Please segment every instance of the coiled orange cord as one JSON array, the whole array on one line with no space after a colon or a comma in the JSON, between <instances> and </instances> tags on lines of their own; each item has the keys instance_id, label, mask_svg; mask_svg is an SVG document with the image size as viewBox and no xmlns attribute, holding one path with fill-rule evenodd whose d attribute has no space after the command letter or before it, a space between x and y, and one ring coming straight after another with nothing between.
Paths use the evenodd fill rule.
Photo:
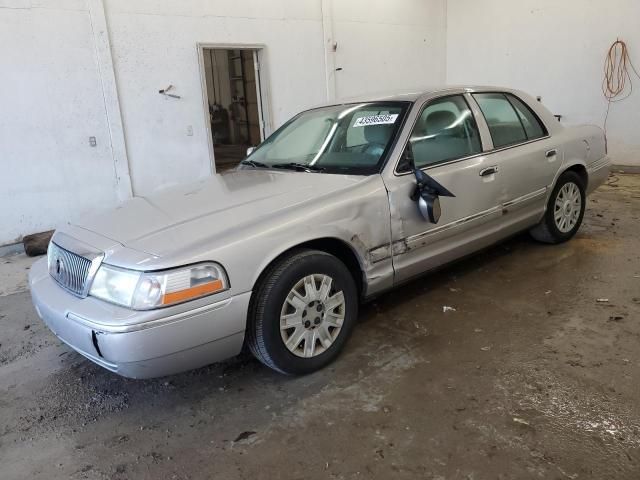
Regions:
<instances>
[{"instance_id":1,"label":"coiled orange cord","mask_svg":"<svg viewBox=\"0 0 640 480\"><path fill-rule=\"evenodd\" d=\"M630 73L628 67L630 66L636 76L640 77L630 58L627 45L624 41L618 39L612 45L609 50L605 60L604 71L604 78L602 87L605 98L610 102L623 100L633 93L633 85ZM627 82L629 82L629 88L627 93L622 98L618 98L624 94L627 86Z\"/></svg>"},{"instance_id":2,"label":"coiled orange cord","mask_svg":"<svg viewBox=\"0 0 640 480\"><path fill-rule=\"evenodd\" d=\"M607 54L604 65L604 77L602 85L602 92L608 103L604 126L605 133L611 103L621 101L629 97L633 92L633 84L630 72L629 67L638 78L640 77L630 57L627 45L624 41L617 39L611 46Z\"/></svg>"}]
</instances>

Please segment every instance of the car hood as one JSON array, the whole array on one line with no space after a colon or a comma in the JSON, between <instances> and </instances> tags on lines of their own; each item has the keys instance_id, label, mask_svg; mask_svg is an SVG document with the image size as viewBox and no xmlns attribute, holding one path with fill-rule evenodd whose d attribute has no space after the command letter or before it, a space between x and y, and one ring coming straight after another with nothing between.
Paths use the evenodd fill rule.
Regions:
<instances>
[{"instance_id":1,"label":"car hood","mask_svg":"<svg viewBox=\"0 0 640 480\"><path fill-rule=\"evenodd\" d=\"M161 257L187 243L192 243L197 237L218 236L247 224L263 221L272 217L279 212L350 187L366 178L361 176L247 169L242 169L210 177L196 183L164 190L146 197L136 197L113 210L84 219L75 225L100 235L129 248Z\"/></svg>"}]
</instances>

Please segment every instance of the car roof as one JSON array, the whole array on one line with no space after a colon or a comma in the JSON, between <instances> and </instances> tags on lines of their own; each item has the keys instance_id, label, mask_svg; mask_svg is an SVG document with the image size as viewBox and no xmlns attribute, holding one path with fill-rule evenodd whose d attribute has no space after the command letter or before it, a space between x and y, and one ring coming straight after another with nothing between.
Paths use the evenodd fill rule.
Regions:
<instances>
[{"instance_id":1,"label":"car roof","mask_svg":"<svg viewBox=\"0 0 640 480\"><path fill-rule=\"evenodd\" d=\"M492 86L466 85L443 85L439 86L434 86L409 90L373 93L341 99L336 101L326 102L320 106L338 105L359 102L392 101L405 101L414 102L423 96L444 93L451 91L466 91L470 92L481 91L490 91L515 92L510 88Z\"/></svg>"}]
</instances>

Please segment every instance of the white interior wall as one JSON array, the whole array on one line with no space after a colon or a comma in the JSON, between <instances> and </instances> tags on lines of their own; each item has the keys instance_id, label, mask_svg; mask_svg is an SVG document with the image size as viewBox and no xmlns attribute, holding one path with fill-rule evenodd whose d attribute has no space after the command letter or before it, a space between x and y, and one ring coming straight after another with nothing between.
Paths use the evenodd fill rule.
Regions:
<instances>
[{"instance_id":1,"label":"white interior wall","mask_svg":"<svg viewBox=\"0 0 640 480\"><path fill-rule=\"evenodd\" d=\"M221 45L263 45L263 78L268 86L268 101L271 107L271 124L276 128L297 111L326 101L326 89L322 6L327 3L316 0L234 1L201 2L197 0L164 2L151 1L106 0L106 9L128 145L130 167L135 195L144 195L163 187L193 180L210 174L212 166L207 145L207 132L203 110L196 44ZM444 36L444 0L403 0L392 3L381 0L352 0L348 2L331 1L334 40L338 43L336 64L344 69L335 73L336 95L342 97L360 93L444 82L445 73ZM183 98L179 100L159 96L156 90L172 83ZM194 136L186 136L190 125ZM420 54L415 54L416 44Z\"/></svg>"},{"instance_id":2,"label":"white interior wall","mask_svg":"<svg viewBox=\"0 0 640 480\"><path fill-rule=\"evenodd\" d=\"M351 0L347 1L334 1L332 5L332 30L337 47L334 60L336 68L343 69L333 72L335 76L337 98L345 98L370 93L391 91L401 89L412 90L445 83L446 66L444 21L446 17L446 0L406 0L390 2L386 0Z\"/></svg>"},{"instance_id":3,"label":"white interior wall","mask_svg":"<svg viewBox=\"0 0 640 480\"><path fill-rule=\"evenodd\" d=\"M618 37L626 41L636 66L640 69L640 3L636 0L612 0L605 2L594 0L482 0L449 0L447 15L447 83L503 85L522 89L535 96L542 96L544 102L554 113L563 115L563 124L589 123L603 126L607 104L602 94L603 65L608 48ZM623 102L612 104L607 127L610 153L615 164L640 165L640 136L637 129L640 124L640 79L635 76L633 80L638 91Z\"/></svg>"},{"instance_id":4,"label":"white interior wall","mask_svg":"<svg viewBox=\"0 0 640 480\"><path fill-rule=\"evenodd\" d=\"M49 229L65 219L95 211L97 206L104 208L116 206L117 200L114 163L91 22L86 2L81 0L48 1L45 9L28 0L2 0L0 11L0 245L17 241L25 234ZM96 136L97 146L93 149L89 144L89 136Z\"/></svg>"},{"instance_id":5,"label":"white interior wall","mask_svg":"<svg viewBox=\"0 0 640 480\"><path fill-rule=\"evenodd\" d=\"M324 102L329 98L442 83L445 75L445 0L271 0L208 0L21 0L0 0L0 105L0 140L2 173L0 180L0 245L19 240L22 235L51 228L85 214L113 207L131 188L121 181L123 164L130 175L134 195L146 195L162 187L202 178L212 173L197 44L263 46L263 79L267 83L272 125L274 129L299 110ZM172 83L180 99L162 97L157 91ZM92 9L104 12L103 23L92 21ZM89 136L97 136L97 148L88 147ZM339 45L335 53L324 48L334 41ZM112 54L105 61L105 47ZM343 69L334 73L332 64Z\"/></svg>"},{"instance_id":6,"label":"white interior wall","mask_svg":"<svg viewBox=\"0 0 640 480\"><path fill-rule=\"evenodd\" d=\"M209 150L197 47L198 43L217 45L264 45L264 61L268 67L273 122L278 125L307 102L321 102L324 98L324 77L321 15L318 1L276 0L270 2L223 0L208 2L190 0L158 2L154 0L106 0L106 11L110 28L115 68L123 114L134 194L146 195L160 188L195 180L210 174L213 168ZM181 99L166 98L158 94L158 90L170 84L175 86L175 94L182 95ZM193 130L192 136L187 135L190 125Z\"/></svg>"}]
</instances>

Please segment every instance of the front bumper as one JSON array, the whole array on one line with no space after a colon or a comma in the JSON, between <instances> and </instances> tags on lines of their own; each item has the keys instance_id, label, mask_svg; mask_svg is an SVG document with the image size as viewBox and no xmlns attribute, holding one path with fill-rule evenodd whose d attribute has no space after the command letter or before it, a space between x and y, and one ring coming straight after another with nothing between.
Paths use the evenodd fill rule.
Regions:
<instances>
[{"instance_id":1,"label":"front bumper","mask_svg":"<svg viewBox=\"0 0 640 480\"><path fill-rule=\"evenodd\" d=\"M46 259L41 259L32 266L29 277L32 298L38 314L49 328L64 342L79 353L101 366L121 375L133 378L147 378L163 376L199 367L237 355L242 347L250 296L248 292L207 304L205 299L165 309L146 312L137 312L107 303L91 297L79 298L69 293L57 284L48 274Z\"/></svg>"}]
</instances>

